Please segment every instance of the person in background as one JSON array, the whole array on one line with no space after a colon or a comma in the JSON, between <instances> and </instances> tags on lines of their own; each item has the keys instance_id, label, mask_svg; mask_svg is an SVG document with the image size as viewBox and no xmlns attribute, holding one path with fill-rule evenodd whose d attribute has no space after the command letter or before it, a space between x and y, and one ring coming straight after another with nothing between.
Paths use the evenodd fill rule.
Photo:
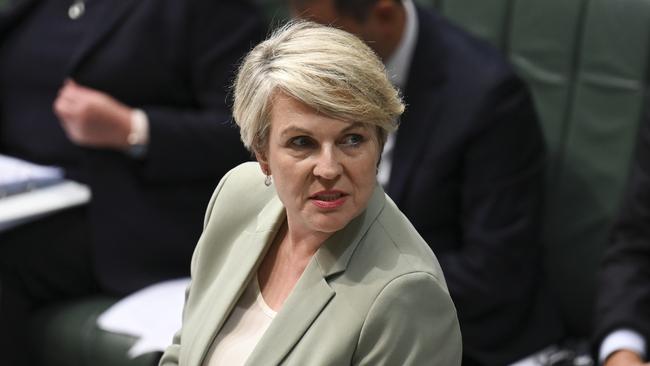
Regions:
<instances>
[{"instance_id":1,"label":"person in background","mask_svg":"<svg viewBox=\"0 0 650 366\"><path fill-rule=\"evenodd\" d=\"M631 173L619 216L613 229L609 245L604 254L599 275L599 290L596 302L594 344L599 361L606 366L621 366L650 365L648 361L648 346L650 338L650 120L646 119L640 129L636 155L631 167Z\"/></svg>"},{"instance_id":2,"label":"person in background","mask_svg":"<svg viewBox=\"0 0 650 366\"><path fill-rule=\"evenodd\" d=\"M432 251L375 180L377 168L387 134L395 129L395 124L404 107L395 88L388 81L381 62L363 42L347 32L309 22L298 22L287 25L252 50L241 65L235 85L234 115L245 146L254 153L259 163L248 162L232 170L220 181L207 210L203 232L192 260L192 279L185 305L182 328L161 359L160 366L239 365L428 365L453 366L461 363L461 336L454 306L448 293L442 271Z\"/></svg>"},{"instance_id":3,"label":"person in background","mask_svg":"<svg viewBox=\"0 0 650 366\"><path fill-rule=\"evenodd\" d=\"M464 365L505 365L553 345L562 335L559 318L543 287L541 246L539 242L540 212L545 155L543 138L529 92L499 52L449 23L433 12L416 6L409 0L290 0L291 13L295 16L335 26L361 36L383 60L393 83L403 91L407 108L401 120L399 131L388 139L379 170L379 181L439 257L450 291L458 310L464 344Z\"/></svg>"},{"instance_id":4,"label":"person in background","mask_svg":"<svg viewBox=\"0 0 650 366\"><path fill-rule=\"evenodd\" d=\"M120 296L161 280L188 275L186 266L201 228L198 223L218 179L231 168L249 158L230 119L227 91L239 59L258 42L265 29L257 10L246 1L224 0L89 0L18 0L0 13L0 153L39 163L63 167L66 177L89 185L93 197L88 205L59 212L0 234L0 352L6 365L32 365L28 358L33 352L27 344L26 326L32 313L47 304L100 292Z\"/></svg>"}]
</instances>

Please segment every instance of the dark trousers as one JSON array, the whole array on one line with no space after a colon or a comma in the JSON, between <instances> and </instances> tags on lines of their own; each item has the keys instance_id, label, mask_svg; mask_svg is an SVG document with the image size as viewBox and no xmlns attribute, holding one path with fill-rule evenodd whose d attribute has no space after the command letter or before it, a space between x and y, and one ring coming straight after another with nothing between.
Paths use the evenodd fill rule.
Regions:
<instances>
[{"instance_id":1,"label":"dark trousers","mask_svg":"<svg viewBox=\"0 0 650 366\"><path fill-rule=\"evenodd\" d=\"M0 365L15 366L31 366L35 364L31 357L35 351L30 346L30 334L39 330L31 321L34 314L46 305L61 301L74 299L98 292L98 285L93 271L92 256L86 211L83 207L63 211L0 233L0 347Z\"/></svg>"}]
</instances>

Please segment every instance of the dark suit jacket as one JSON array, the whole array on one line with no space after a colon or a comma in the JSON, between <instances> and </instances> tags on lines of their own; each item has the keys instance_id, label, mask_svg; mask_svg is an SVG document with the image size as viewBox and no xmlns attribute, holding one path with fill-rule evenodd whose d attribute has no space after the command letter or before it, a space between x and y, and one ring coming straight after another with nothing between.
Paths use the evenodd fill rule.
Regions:
<instances>
[{"instance_id":1,"label":"dark suit jacket","mask_svg":"<svg viewBox=\"0 0 650 366\"><path fill-rule=\"evenodd\" d=\"M650 344L650 118L646 118L640 132L635 159L633 163L619 218L613 229L609 246L605 251L599 276L599 292L597 297L595 327L595 347L599 347L604 337L611 332L619 328L627 328L635 330L645 338L646 344Z\"/></svg>"},{"instance_id":2,"label":"dark suit jacket","mask_svg":"<svg viewBox=\"0 0 650 366\"><path fill-rule=\"evenodd\" d=\"M555 314L545 314L548 309L539 291L541 276L541 252L538 238L544 155L544 144L529 93L497 51L451 25L433 13L418 8L420 29L404 96L407 106L396 137L392 170L387 191L439 257L453 299L458 309L464 343L465 364L503 365L541 349L559 337L559 324Z\"/></svg>"},{"instance_id":3,"label":"dark suit jacket","mask_svg":"<svg viewBox=\"0 0 650 366\"><path fill-rule=\"evenodd\" d=\"M119 0L107 5L101 20L84 33L84 39L70 56L69 71L53 84L61 85L64 77L71 77L81 84L104 91L130 106L143 109L150 119L150 141L146 158L140 161L120 152L90 149L78 149L80 166L49 160L48 147L75 148L65 137L53 113L43 123L30 129L0 136L0 151L36 161L64 166L71 175L91 185L92 199L89 208L96 269L101 284L108 290L125 293L165 278L188 275L188 265L194 245L200 233L202 213L219 178L235 165L250 158L240 142L238 131L231 122L226 95L239 59L259 40L262 30L259 13L247 2L236 0ZM15 7L0 15L0 44L21 32L23 23L44 0L21 0ZM50 109L57 89L42 91L51 95L47 102ZM36 67L48 67L37 60L24 60ZM22 108L29 110L35 101L25 100ZM35 136L46 136L45 144Z\"/></svg>"}]
</instances>

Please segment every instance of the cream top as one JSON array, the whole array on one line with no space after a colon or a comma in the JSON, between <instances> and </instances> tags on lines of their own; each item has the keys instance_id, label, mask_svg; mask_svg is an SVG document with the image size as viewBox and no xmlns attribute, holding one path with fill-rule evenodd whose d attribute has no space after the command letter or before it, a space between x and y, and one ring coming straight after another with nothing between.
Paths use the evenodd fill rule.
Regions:
<instances>
[{"instance_id":1,"label":"cream top","mask_svg":"<svg viewBox=\"0 0 650 366\"><path fill-rule=\"evenodd\" d=\"M211 349L205 361L203 366L221 366L225 365L232 366L243 365L251 354L259 341L271 323L276 314L266 303L263 299L256 275L249 284L212 344Z\"/></svg>"}]
</instances>

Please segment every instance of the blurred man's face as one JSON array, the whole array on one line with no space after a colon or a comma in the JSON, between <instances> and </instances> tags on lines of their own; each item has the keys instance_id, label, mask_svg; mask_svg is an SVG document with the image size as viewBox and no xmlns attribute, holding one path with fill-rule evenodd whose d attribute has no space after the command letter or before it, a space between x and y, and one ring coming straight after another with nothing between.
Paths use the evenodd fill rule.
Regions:
<instances>
[{"instance_id":1,"label":"blurred man's face","mask_svg":"<svg viewBox=\"0 0 650 366\"><path fill-rule=\"evenodd\" d=\"M364 41L384 60L390 56L397 46L403 32L406 16L401 3L391 0L378 0L371 8L366 19L360 20L350 15L341 14L336 8L334 0L289 0L290 10L292 17L309 20L326 25L332 25L355 35Z\"/></svg>"},{"instance_id":2,"label":"blurred man's face","mask_svg":"<svg viewBox=\"0 0 650 366\"><path fill-rule=\"evenodd\" d=\"M370 36L365 28L367 28L365 24L350 16L346 15L341 15L335 8L334 0L289 0L290 11L293 18L305 19L326 25L332 25L356 35L368 42Z\"/></svg>"}]
</instances>

